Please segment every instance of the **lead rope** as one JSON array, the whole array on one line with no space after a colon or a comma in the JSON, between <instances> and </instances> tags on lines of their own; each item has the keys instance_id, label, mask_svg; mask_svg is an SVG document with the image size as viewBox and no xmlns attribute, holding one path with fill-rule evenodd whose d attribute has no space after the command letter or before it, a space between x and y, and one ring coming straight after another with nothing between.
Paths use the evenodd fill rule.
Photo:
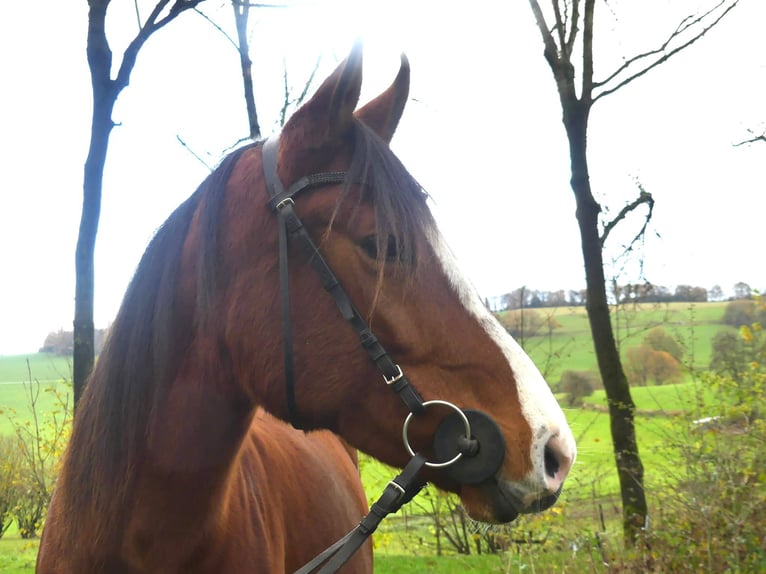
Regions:
<instances>
[{"instance_id":1,"label":"lead rope","mask_svg":"<svg viewBox=\"0 0 766 574\"><path fill-rule=\"evenodd\" d=\"M416 454L397 477L389 482L380 498L372 506L369 513L359 522L358 526L293 574L311 574L324 563L318 574L328 574L337 572L373 533L381 522L387 515L398 511L402 505L410 501L426 484L418 475L427 461L422 455Z\"/></svg>"}]
</instances>

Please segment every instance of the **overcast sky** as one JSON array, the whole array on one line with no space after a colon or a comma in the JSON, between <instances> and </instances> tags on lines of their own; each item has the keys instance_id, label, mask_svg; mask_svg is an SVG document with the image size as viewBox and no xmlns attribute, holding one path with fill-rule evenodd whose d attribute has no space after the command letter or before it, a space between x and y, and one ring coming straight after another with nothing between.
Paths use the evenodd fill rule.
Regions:
<instances>
[{"instance_id":1,"label":"overcast sky","mask_svg":"<svg viewBox=\"0 0 766 574\"><path fill-rule=\"evenodd\" d=\"M315 1L283 9L263 9L253 13L252 48L257 105L264 134L273 130L281 101L283 62L297 90L319 57L322 79L344 57L357 36L365 41L365 82L362 99L370 99L389 84L398 69L398 54L406 51L412 66L411 100L392 146L430 194L443 232L483 296L499 295L522 285L535 289L582 288L584 275L569 179L567 147L553 78L542 56L542 43L527 2ZM766 52L762 45L766 1L741 0L741 6L696 46L619 92L598 102L591 117L589 152L593 190L614 214L638 193L637 180L658 202L644 253L646 279L658 284L721 285L726 292L739 280L764 289L766 276L758 248L763 218L766 144L738 147L731 145L748 137L747 128L763 129L766 113ZM0 355L36 351L50 330L71 329L74 285L74 253L82 194L82 169L89 141L90 87L85 53L87 2L42 1L8 3L0 21L0 153L0 239L3 275L0 281ZM246 120L237 55L224 36L200 16L189 12L155 35L141 52L130 83L117 103L105 177L101 224L96 257L96 324L103 328L113 319L127 284L152 233L206 175L206 168L176 141L179 135L212 165L246 132ZM596 5L596 76L602 78L624 58L656 46L677 24L681 17L714 2L698 0L613 1ZM113 0L107 29L117 62L137 26L133 1ZM229 1L209 0L202 7L223 29L233 29ZM635 264L621 280L637 280ZM154 2L138 2L147 15ZM620 252L617 234L609 254Z\"/></svg>"}]
</instances>

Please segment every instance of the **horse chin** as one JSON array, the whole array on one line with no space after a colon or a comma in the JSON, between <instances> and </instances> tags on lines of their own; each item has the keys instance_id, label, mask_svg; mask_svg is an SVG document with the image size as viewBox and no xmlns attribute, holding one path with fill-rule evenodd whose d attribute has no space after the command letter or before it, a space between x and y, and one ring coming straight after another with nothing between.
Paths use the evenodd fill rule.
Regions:
<instances>
[{"instance_id":1,"label":"horse chin","mask_svg":"<svg viewBox=\"0 0 766 574\"><path fill-rule=\"evenodd\" d=\"M512 522L521 514L530 514L545 511L555 504L561 493L561 488L553 494L539 495L524 494L523 489L514 483L493 478L479 485L462 487L460 497L464 507L469 516L475 520L487 523L505 523Z\"/></svg>"}]
</instances>

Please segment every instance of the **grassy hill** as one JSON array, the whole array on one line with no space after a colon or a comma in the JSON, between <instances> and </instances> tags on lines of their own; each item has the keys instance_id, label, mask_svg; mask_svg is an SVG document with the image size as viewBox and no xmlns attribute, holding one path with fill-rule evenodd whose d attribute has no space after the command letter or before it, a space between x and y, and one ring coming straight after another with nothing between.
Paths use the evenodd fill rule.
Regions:
<instances>
[{"instance_id":1,"label":"grassy hill","mask_svg":"<svg viewBox=\"0 0 766 574\"><path fill-rule=\"evenodd\" d=\"M662 327L681 344L685 351L684 363L691 368L705 370L710 362L712 338L718 330L732 329L721 324L726 302L698 303L639 304L620 307L612 310L613 329L621 350L638 345L649 330L656 327ZM556 326L550 333L543 332L519 341L551 383L557 382L564 370L595 370L597 366L585 307L560 307L526 310L551 318ZM509 312L500 312L500 318Z\"/></svg>"}]
</instances>

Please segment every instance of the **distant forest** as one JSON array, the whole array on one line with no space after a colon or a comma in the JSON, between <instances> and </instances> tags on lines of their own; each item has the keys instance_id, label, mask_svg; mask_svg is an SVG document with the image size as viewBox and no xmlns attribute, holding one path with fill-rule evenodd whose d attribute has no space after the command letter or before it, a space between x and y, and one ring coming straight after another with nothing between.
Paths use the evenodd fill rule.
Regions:
<instances>
[{"instance_id":1,"label":"distant forest","mask_svg":"<svg viewBox=\"0 0 766 574\"><path fill-rule=\"evenodd\" d=\"M700 286L678 285L674 289L649 283L618 285L611 285L610 292L611 304L636 303L701 302L747 299L752 297L753 289L747 283L739 282L733 286L733 296L727 296L718 284L709 289ZM586 289L545 291L521 287L486 302L493 311L501 311L515 309L572 306L584 306L587 301Z\"/></svg>"}]
</instances>

